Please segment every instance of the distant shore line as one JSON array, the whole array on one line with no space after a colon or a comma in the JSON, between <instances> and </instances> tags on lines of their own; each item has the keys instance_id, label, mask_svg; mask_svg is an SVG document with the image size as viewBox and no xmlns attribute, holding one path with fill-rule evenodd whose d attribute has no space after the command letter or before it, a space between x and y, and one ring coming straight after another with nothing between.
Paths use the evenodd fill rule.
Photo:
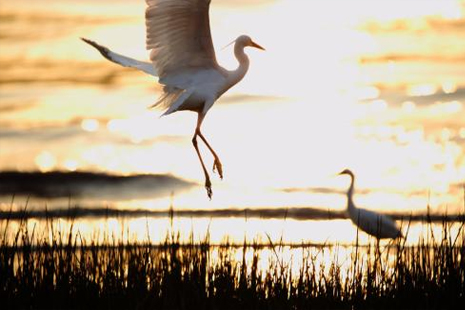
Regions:
<instances>
[{"instance_id":1,"label":"distant shore line","mask_svg":"<svg viewBox=\"0 0 465 310\"><path fill-rule=\"evenodd\" d=\"M232 218L275 219L312 220L329 220L344 219L348 218L344 210L334 210L311 207L266 208L259 208L255 209L247 208L216 209L210 210L205 209L193 210L176 210L172 209L162 210L128 209L106 208L100 207L96 208L80 207L65 207L67 208L31 210L0 210L0 220L46 219L66 218L68 219L91 218L138 218L142 217L161 218ZM457 213L449 214L429 213L418 213L414 214L400 213L383 213L390 216L395 220L407 222L418 222L422 221L433 222L444 222L465 221L465 215Z\"/></svg>"}]
</instances>

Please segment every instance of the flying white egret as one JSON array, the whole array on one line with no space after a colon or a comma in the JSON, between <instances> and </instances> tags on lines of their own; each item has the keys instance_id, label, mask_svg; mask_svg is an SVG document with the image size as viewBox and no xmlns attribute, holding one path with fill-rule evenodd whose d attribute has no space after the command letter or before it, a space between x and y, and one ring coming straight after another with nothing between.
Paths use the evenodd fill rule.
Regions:
<instances>
[{"instance_id":1,"label":"flying white egret","mask_svg":"<svg viewBox=\"0 0 465 310\"><path fill-rule=\"evenodd\" d=\"M229 71L221 67L217 62L210 32L209 17L209 10L210 0L146 0L147 6L145 14L146 30L146 49L151 50L150 55L151 62L140 61L116 53L90 40L82 38L82 40L96 48L104 57L111 61L126 67L132 67L159 78L159 83L163 85L163 93L159 99L152 107L158 106L166 109L163 115L167 115L177 111L188 110L198 113L197 125L192 141L202 167L205 177L205 186L209 199L212 195L211 181L198 147L197 136L201 138L214 157L213 171L217 170L221 179L223 178L223 169L219 157L207 141L201 131L201 125L208 111L219 97L243 78L248 70L249 66L249 59L244 51L244 47L253 47L264 50L261 46L254 42L249 36L241 35L234 42L234 53L239 65L236 70Z\"/></svg>"},{"instance_id":2,"label":"flying white egret","mask_svg":"<svg viewBox=\"0 0 465 310\"><path fill-rule=\"evenodd\" d=\"M351 183L347 193L348 203L347 207L349 216L353 223L366 233L375 237L378 239L387 238L396 239L394 238L402 237L402 233L393 220L389 216L377 213L369 210L358 208L355 205L352 198L354 190L355 177L352 171L347 168L338 174L341 175L348 174L351 178Z\"/></svg>"}]
</instances>

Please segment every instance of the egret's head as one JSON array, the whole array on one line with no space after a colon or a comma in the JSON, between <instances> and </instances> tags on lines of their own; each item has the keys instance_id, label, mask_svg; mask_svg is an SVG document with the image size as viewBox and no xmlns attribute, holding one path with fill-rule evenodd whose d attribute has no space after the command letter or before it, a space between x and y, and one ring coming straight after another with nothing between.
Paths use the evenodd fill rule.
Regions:
<instances>
[{"instance_id":1,"label":"egret's head","mask_svg":"<svg viewBox=\"0 0 465 310\"><path fill-rule=\"evenodd\" d=\"M263 50L265 50L264 48L253 41L249 36L245 35L240 35L235 41L237 45L241 46L246 47L246 46L253 47Z\"/></svg>"},{"instance_id":2,"label":"egret's head","mask_svg":"<svg viewBox=\"0 0 465 310\"><path fill-rule=\"evenodd\" d=\"M337 175L348 175L352 177L354 177L354 175L352 171L348 169L346 169L342 171Z\"/></svg>"}]
</instances>

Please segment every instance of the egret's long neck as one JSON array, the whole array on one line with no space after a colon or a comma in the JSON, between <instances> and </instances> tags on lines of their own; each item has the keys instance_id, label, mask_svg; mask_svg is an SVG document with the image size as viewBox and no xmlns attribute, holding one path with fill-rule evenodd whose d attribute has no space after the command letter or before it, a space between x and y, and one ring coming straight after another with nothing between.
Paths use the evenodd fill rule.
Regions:
<instances>
[{"instance_id":1,"label":"egret's long neck","mask_svg":"<svg viewBox=\"0 0 465 310\"><path fill-rule=\"evenodd\" d=\"M234 47L234 52L235 56L239 63L239 65L237 69L229 72L227 80L227 82L223 91L223 93L240 81L244 77L247 72L248 71L250 62L248 57L245 53L244 50L244 46L241 44L236 43Z\"/></svg>"},{"instance_id":2,"label":"egret's long neck","mask_svg":"<svg viewBox=\"0 0 465 310\"><path fill-rule=\"evenodd\" d=\"M351 183L349 188L347 192L348 204L348 208L349 212L353 211L355 210L355 206L353 202L353 196L355 179L354 175L350 175L351 179Z\"/></svg>"}]
</instances>

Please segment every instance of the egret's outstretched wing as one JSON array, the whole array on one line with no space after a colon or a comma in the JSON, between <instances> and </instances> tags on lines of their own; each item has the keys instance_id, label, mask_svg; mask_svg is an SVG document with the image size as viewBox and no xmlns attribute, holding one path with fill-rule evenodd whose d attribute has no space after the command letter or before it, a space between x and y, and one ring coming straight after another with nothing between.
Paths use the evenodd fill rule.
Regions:
<instances>
[{"instance_id":1,"label":"egret's outstretched wing","mask_svg":"<svg viewBox=\"0 0 465 310\"><path fill-rule=\"evenodd\" d=\"M121 65L125 67L131 67L145 72L156 77L157 73L152 63L140 61L126 56L121 55L117 53L113 52L106 47L98 44L95 42L84 38L80 38L85 42L89 44L95 48L107 59L113 62Z\"/></svg>"},{"instance_id":2,"label":"egret's outstretched wing","mask_svg":"<svg viewBox=\"0 0 465 310\"><path fill-rule=\"evenodd\" d=\"M203 67L205 68L218 67L212 42L209 20L209 10L210 0L146 0L148 5L145 16L146 20L146 41L147 49L151 50L150 58L153 62L162 82L164 77L187 67Z\"/></svg>"}]
</instances>

